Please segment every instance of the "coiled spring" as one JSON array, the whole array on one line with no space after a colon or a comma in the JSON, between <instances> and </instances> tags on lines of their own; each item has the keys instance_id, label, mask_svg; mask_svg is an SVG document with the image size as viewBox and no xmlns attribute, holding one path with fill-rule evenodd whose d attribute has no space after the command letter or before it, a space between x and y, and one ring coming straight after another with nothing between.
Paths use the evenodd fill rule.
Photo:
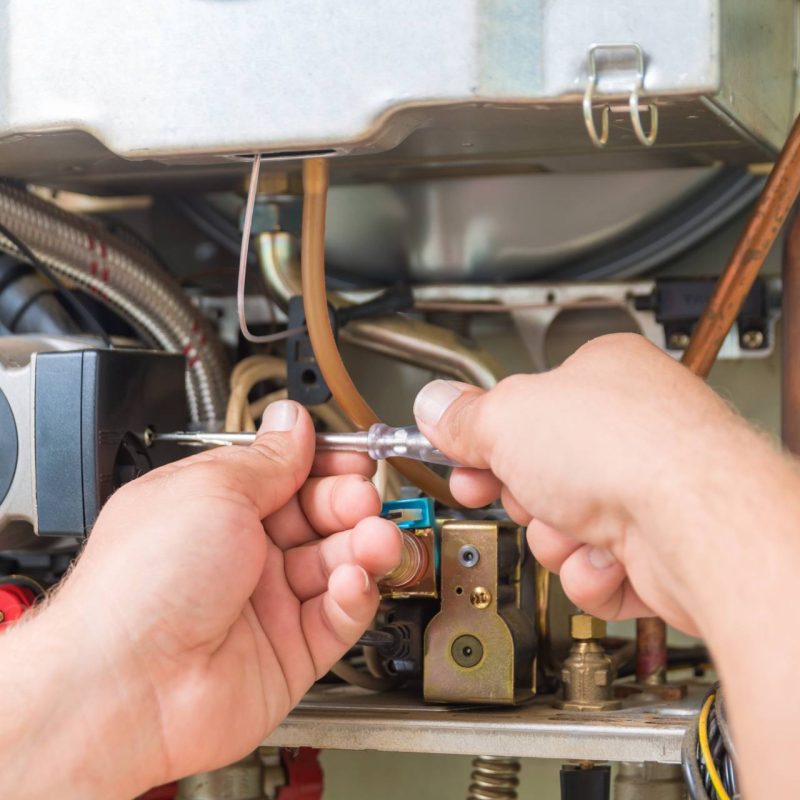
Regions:
<instances>
[{"instance_id":1,"label":"coiled spring","mask_svg":"<svg viewBox=\"0 0 800 800\"><path fill-rule=\"evenodd\" d=\"M467 800L516 800L519 783L518 774L520 770L520 764L519 759L493 756L478 756L472 762L473 767Z\"/></svg>"}]
</instances>

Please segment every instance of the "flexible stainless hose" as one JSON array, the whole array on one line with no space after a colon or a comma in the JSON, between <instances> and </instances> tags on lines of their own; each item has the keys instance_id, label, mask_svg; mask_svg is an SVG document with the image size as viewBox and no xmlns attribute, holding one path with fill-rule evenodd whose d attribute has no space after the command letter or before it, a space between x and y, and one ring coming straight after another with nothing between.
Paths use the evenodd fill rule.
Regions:
<instances>
[{"instance_id":1,"label":"flexible stainless hose","mask_svg":"<svg viewBox=\"0 0 800 800\"><path fill-rule=\"evenodd\" d=\"M478 756L472 762L473 770L467 800L516 800L519 783L518 774L521 767L519 760L515 758L492 756Z\"/></svg>"},{"instance_id":2,"label":"flexible stainless hose","mask_svg":"<svg viewBox=\"0 0 800 800\"><path fill-rule=\"evenodd\" d=\"M187 360L187 391L193 420L212 426L224 419L227 390L227 378L224 353L214 332L199 310L194 307L176 281L166 273L144 251L110 234L92 220L72 214L14 185L0 182L0 219L31 248L38 257L53 270L96 295L100 300L117 309L128 321L151 337L164 350L183 353ZM20 256L12 244L0 235L0 250Z\"/></svg>"}]
</instances>

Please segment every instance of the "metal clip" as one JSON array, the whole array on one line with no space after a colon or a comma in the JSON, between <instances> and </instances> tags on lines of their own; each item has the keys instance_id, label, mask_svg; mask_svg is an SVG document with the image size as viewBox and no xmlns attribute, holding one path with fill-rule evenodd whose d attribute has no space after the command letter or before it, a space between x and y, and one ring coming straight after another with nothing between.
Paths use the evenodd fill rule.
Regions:
<instances>
[{"instance_id":1,"label":"metal clip","mask_svg":"<svg viewBox=\"0 0 800 800\"><path fill-rule=\"evenodd\" d=\"M648 147L655 143L658 131L658 110L655 104L649 103L647 107L650 115L650 131L646 133L640 116L639 99L643 90L644 72L644 56L641 46L636 43L593 44L588 50L588 81L582 103L583 115L589 137L596 147L601 148L607 144L609 137L609 125L610 107L607 103L602 106L601 117L601 131L598 135L593 115L592 105L598 82L597 51L627 51L633 58L632 64L634 71L634 84L629 96L629 109L633 130L641 144Z\"/></svg>"}]
</instances>

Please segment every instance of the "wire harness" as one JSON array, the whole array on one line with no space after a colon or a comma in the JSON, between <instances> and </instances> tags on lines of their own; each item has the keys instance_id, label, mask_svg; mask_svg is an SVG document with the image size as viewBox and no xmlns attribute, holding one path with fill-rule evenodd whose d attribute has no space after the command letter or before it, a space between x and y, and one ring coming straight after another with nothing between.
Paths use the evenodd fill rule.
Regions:
<instances>
[{"instance_id":1,"label":"wire harness","mask_svg":"<svg viewBox=\"0 0 800 800\"><path fill-rule=\"evenodd\" d=\"M736 755L727 720L721 687L717 681L707 692L695 725L690 727L684 738L682 749L682 767L691 800L740 800L736 766Z\"/></svg>"}]
</instances>

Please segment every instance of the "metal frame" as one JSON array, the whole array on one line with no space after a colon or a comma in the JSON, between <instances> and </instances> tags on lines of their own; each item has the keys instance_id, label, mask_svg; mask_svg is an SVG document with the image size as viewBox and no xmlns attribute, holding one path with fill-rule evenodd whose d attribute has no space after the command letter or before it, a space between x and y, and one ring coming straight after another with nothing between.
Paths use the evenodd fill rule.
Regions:
<instances>
[{"instance_id":1,"label":"metal frame","mask_svg":"<svg viewBox=\"0 0 800 800\"><path fill-rule=\"evenodd\" d=\"M522 706L502 709L471 706L427 706L409 695L371 694L352 686L316 686L264 744L271 746L296 747L311 746L327 749L366 750L452 754L481 754L501 756L576 760L680 763L680 749L685 730L695 719L704 690L701 685L692 685L685 700L667 702L645 695L625 700L622 710L609 712L570 712L555 710L551 698L544 697Z\"/></svg>"}]
</instances>

